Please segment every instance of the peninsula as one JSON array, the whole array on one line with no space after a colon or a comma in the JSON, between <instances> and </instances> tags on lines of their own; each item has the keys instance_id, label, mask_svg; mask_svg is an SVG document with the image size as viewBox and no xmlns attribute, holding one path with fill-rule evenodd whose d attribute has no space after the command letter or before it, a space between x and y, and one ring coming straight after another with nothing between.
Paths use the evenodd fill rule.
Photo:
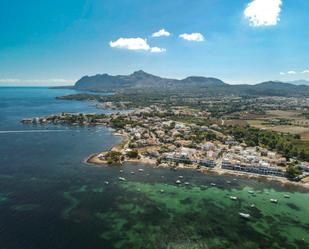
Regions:
<instances>
[{"instance_id":1,"label":"peninsula","mask_svg":"<svg viewBox=\"0 0 309 249\"><path fill-rule=\"evenodd\" d=\"M79 126L88 126L103 125L113 128L115 134L123 137L122 142L114 147L110 151L100 152L89 157L87 162L101 165L120 165L128 161L148 163L162 167L169 167L173 169L185 168L222 174L243 174L250 177L264 176L265 178L278 180L284 183L291 181L301 181L305 187L308 178L309 164L299 158L289 158L284 149L277 151L271 150L271 144L275 141L282 141L286 143L292 139L300 139L292 135L287 135L243 125L233 126L222 120L210 119L210 112L178 106L165 108L165 105L152 105L152 106L136 109L125 113L101 114L79 114L63 113L46 117L25 119L21 121L26 124L55 124ZM259 138L256 142L254 138Z\"/></svg>"}]
</instances>

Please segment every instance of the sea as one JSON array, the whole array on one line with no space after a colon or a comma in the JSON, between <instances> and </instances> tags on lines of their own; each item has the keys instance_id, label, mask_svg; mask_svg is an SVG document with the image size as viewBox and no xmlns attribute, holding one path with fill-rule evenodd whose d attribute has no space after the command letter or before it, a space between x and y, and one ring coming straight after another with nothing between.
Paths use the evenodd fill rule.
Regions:
<instances>
[{"instance_id":1,"label":"sea","mask_svg":"<svg viewBox=\"0 0 309 249\"><path fill-rule=\"evenodd\" d=\"M0 87L0 249L149 249L173 248L182 249L236 249L309 248L309 191L295 186L283 186L278 183L232 176L220 176L213 174L205 174L192 170L174 170L159 168L149 165L129 163L123 166L97 166L84 163L85 158L93 153L108 150L122 139L113 135L111 130L103 126L91 127L73 127L58 125L24 125L20 123L22 118L37 117L63 112L86 113L111 113L109 110L97 109L94 102L85 102L58 100L54 97L77 93L73 90L63 89L9 87ZM248 220L240 216L239 212L251 215ZM272 203L269 199L277 199L278 203ZM124 177L126 181L119 181L118 177ZM183 184L175 184L179 178ZM236 196L237 200L232 200L230 196Z\"/></svg>"}]
</instances>

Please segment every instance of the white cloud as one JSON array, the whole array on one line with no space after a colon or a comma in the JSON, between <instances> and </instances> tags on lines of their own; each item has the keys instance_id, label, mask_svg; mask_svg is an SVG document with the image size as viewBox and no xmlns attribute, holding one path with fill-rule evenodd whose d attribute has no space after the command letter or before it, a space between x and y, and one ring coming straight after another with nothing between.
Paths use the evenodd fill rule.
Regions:
<instances>
[{"instance_id":1,"label":"white cloud","mask_svg":"<svg viewBox=\"0 0 309 249\"><path fill-rule=\"evenodd\" d=\"M131 50L150 50L150 46L148 44L146 39L140 38L120 38L114 42L112 41L109 43L111 47L116 48L121 48Z\"/></svg>"},{"instance_id":2,"label":"white cloud","mask_svg":"<svg viewBox=\"0 0 309 249\"><path fill-rule=\"evenodd\" d=\"M295 71L291 70L290 71L284 72L280 72L280 75L294 75L299 74Z\"/></svg>"},{"instance_id":3,"label":"white cloud","mask_svg":"<svg viewBox=\"0 0 309 249\"><path fill-rule=\"evenodd\" d=\"M114 42L112 41L109 43L110 47L115 48L125 49L132 50L142 50L151 52L156 53L164 52L167 50L165 49L156 47L152 47L148 44L146 39L140 38L120 38Z\"/></svg>"},{"instance_id":4,"label":"white cloud","mask_svg":"<svg viewBox=\"0 0 309 249\"><path fill-rule=\"evenodd\" d=\"M158 31L153 33L152 36L153 37L169 36L170 36L170 32L169 32L164 29L162 29Z\"/></svg>"},{"instance_id":5,"label":"white cloud","mask_svg":"<svg viewBox=\"0 0 309 249\"><path fill-rule=\"evenodd\" d=\"M179 37L185 40L192 41L194 41L201 42L205 40L203 35L200 33L193 33L189 34L186 33L179 35Z\"/></svg>"},{"instance_id":6,"label":"white cloud","mask_svg":"<svg viewBox=\"0 0 309 249\"><path fill-rule=\"evenodd\" d=\"M292 75L298 74L294 71L289 71L285 74Z\"/></svg>"},{"instance_id":7,"label":"white cloud","mask_svg":"<svg viewBox=\"0 0 309 249\"><path fill-rule=\"evenodd\" d=\"M151 47L150 52L153 53L159 53L167 51L165 50L167 49L156 47Z\"/></svg>"},{"instance_id":8,"label":"white cloud","mask_svg":"<svg viewBox=\"0 0 309 249\"><path fill-rule=\"evenodd\" d=\"M309 74L309 70L305 70L301 72L304 74Z\"/></svg>"},{"instance_id":9,"label":"white cloud","mask_svg":"<svg viewBox=\"0 0 309 249\"><path fill-rule=\"evenodd\" d=\"M245 10L244 11L244 16L249 19L250 23L250 25L255 27L262 26L270 26L277 25L277 24L280 20L279 16L281 11L282 0L252 0L247 6Z\"/></svg>"}]
</instances>

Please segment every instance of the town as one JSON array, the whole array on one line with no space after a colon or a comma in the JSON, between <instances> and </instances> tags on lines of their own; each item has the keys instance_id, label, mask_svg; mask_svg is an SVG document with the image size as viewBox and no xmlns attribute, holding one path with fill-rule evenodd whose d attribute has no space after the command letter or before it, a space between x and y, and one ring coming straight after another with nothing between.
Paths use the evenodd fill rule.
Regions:
<instances>
[{"instance_id":1,"label":"town","mask_svg":"<svg viewBox=\"0 0 309 249\"><path fill-rule=\"evenodd\" d=\"M262 145L253 146L233 137L231 128L224 126L224 122L211 122L210 115L207 111L195 110L180 106L166 107L162 105L152 105L148 107L140 108L129 111L110 114L81 114L65 113L37 118L23 119L21 123L34 125L55 124L79 126L87 126L102 125L111 127L115 130L115 134L123 137L122 143L114 147L110 151L99 153L89 158L88 162L100 164L121 164L126 161L135 160L133 161L148 162L163 167L169 167L173 169L180 167L201 170L209 170L221 173L232 172L287 178L291 180L299 180L308 176L309 166L307 162L292 157L288 158L281 154Z\"/></svg>"}]
</instances>

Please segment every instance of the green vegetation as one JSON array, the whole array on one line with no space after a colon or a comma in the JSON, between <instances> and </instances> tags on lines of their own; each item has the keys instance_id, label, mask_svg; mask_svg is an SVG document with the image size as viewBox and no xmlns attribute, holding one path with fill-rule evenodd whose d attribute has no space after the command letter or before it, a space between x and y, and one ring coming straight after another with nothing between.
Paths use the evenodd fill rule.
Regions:
<instances>
[{"instance_id":1,"label":"green vegetation","mask_svg":"<svg viewBox=\"0 0 309 249\"><path fill-rule=\"evenodd\" d=\"M309 143L300 140L298 135L285 134L267 130L264 130L247 126L246 127L234 126L230 126L225 128L225 132L233 136L237 141L246 143L248 147L249 146L260 146L265 147L270 150L274 150L280 153L284 156L288 158L297 158L297 159L309 161Z\"/></svg>"},{"instance_id":2,"label":"green vegetation","mask_svg":"<svg viewBox=\"0 0 309 249\"><path fill-rule=\"evenodd\" d=\"M301 175L301 171L299 167L298 166L294 164L290 164L286 169L286 173L288 178L292 178L292 179L300 175Z\"/></svg>"},{"instance_id":3,"label":"green vegetation","mask_svg":"<svg viewBox=\"0 0 309 249\"><path fill-rule=\"evenodd\" d=\"M138 158L139 154L137 150L131 150L127 152L126 155L127 156L132 159L137 158Z\"/></svg>"},{"instance_id":4,"label":"green vegetation","mask_svg":"<svg viewBox=\"0 0 309 249\"><path fill-rule=\"evenodd\" d=\"M108 164L117 164L121 163L122 159L122 154L120 152L114 151L110 151L106 153L105 158Z\"/></svg>"}]
</instances>

